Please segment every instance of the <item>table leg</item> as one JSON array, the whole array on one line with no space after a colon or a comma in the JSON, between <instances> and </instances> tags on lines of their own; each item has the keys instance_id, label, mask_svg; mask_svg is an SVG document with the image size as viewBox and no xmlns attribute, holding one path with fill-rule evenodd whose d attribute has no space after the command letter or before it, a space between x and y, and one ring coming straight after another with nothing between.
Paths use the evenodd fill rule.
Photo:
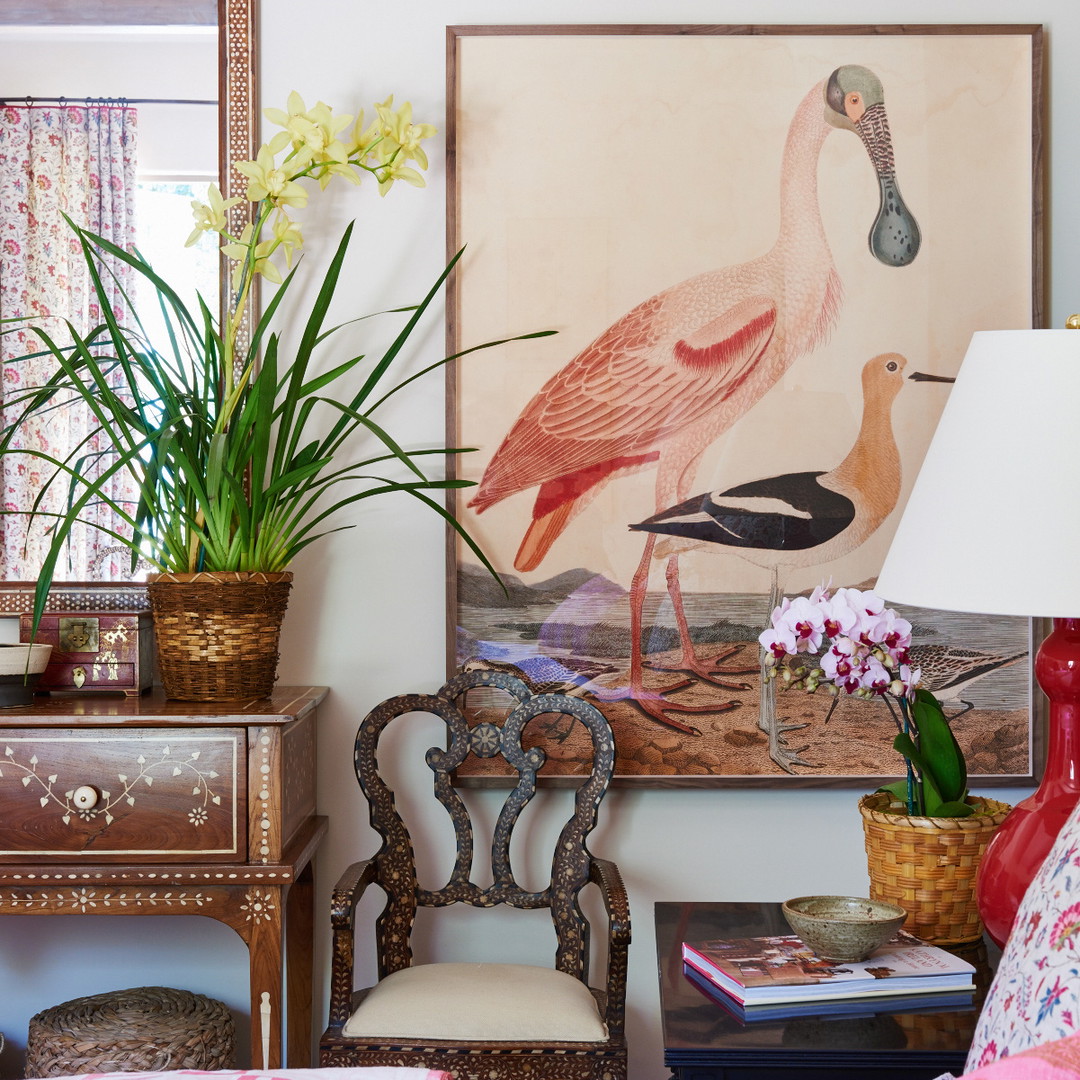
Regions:
<instances>
[{"instance_id":1,"label":"table leg","mask_svg":"<svg viewBox=\"0 0 1080 1080\"><path fill-rule=\"evenodd\" d=\"M286 945L287 965L286 969L288 1012L287 1019L287 1060L289 1068L309 1068L313 1066L313 1032L312 1027L313 997L314 885L313 866L310 862L298 875L286 894Z\"/></svg>"},{"instance_id":2,"label":"table leg","mask_svg":"<svg viewBox=\"0 0 1080 1080\"><path fill-rule=\"evenodd\" d=\"M249 972L251 1003L251 1066L258 1071L281 1068L283 1023L283 973L285 918L282 909L286 894L281 886L259 885L247 890L244 904L249 927Z\"/></svg>"}]
</instances>

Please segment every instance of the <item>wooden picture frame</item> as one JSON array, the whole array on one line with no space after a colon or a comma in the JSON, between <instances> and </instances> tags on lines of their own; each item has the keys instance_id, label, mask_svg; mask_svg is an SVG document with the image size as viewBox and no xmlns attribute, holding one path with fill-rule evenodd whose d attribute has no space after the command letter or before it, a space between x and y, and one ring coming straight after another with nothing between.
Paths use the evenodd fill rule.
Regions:
<instances>
[{"instance_id":1,"label":"wooden picture frame","mask_svg":"<svg viewBox=\"0 0 1080 1080\"><path fill-rule=\"evenodd\" d=\"M258 61L260 56L257 0L201 0L185 5L148 0L144 3L112 0L91 6L59 0L54 4L27 4L23 10L5 12L5 23L22 26L49 25L153 25L161 23L217 26L218 78L218 160L221 191L225 199L245 192L247 180L234 166L235 161L255 158L259 145ZM111 610L134 611L150 609L144 582L67 582L57 578L46 610ZM0 584L0 613L9 614L32 610L36 581L6 581ZM246 299L237 345L242 347L254 324L259 300L257 281ZM245 213L250 217L251 207L246 202L229 210L235 234L242 232ZM228 283L232 266L223 254L220 260L222 283ZM222 289L223 304L229 290Z\"/></svg>"},{"instance_id":2,"label":"wooden picture frame","mask_svg":"<svg viewBox=\"0 0 1080 1080\"><path fill-rule=\"evenodd\" d=\"M816 26L448 26L448 249L468 247L448 292L448 350L546 328L557 335L466 357L448 369L448 438L477 452L453 456L456 476L481 485L458 492L451 508L488 554L507 588L504 593L452 534L448 550L448 665L509 666L587 697L607 713L617 734L619 782L658 786L869 786L900 769L885 704L844 699L826 724L829 702L800 693L778 696L772 741L762 728L758 635L768 621L770 586L789 596L820 584L871 588L948 390L910 375L954 376L974 330L1043 326L1043 43L1038 25ZM1030 784L1040 769L1042 716L1031 674L1032 622L898 608L915 626L915 647L968 755L972 786ZM798 557L663 537L654 516L708 492L759 492L744 485L806 471L838 476L870 449L853 497L856 520L833 546L809 543ZM574 783L575 738L555 729L542 734L548 783ZM871 389L871 367L892 357L894 389ZM457 780L466 786L505 782L481 771ZM721 687L702 674L717 657ZM679 557L648 560L668 543ZM477 715L499 702L476 700Z\"/></svg>"}]
</instances>

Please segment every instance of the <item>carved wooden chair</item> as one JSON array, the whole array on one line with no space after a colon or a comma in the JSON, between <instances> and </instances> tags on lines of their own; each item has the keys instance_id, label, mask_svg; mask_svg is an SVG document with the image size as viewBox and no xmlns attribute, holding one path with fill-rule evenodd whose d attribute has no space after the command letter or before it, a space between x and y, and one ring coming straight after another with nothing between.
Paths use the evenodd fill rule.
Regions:
<instances>
[{"instance_id":1,"label":"carved wooden chair","mask_svg":"<svg viewBox=\"0 0 1080 1080\"><path fill-rule=\"evenodd\" d=\"M434 695L405 695L378 705L361 724L354 749L357 780L369 802L371 824L383 839L376 856L347 869L334 890L331 915L333 942L329 1025L320 1043L321 1066L413 1065L446 1070L456 1078L620 1080L626 1076L624 1009L630 925L626 892L615 864L592 856L586 845L614 767L614 742L608 721L592 704L561 694L534 694L523 681L503 672L473 671L456 676ZM593 765L576 793L573 815L562 829L554 852L550 884L538 893L518 886L510 861L511 834L519 816L536 792L536 774L546 757L540 747L522 749L522 730L531 719L546 714L563 714L581 721L593 740ZM394 794L376 771L378 739L391 720L416 711L438 715L448 726L449 748L429 748L425 758L434 776L434 793L450 815L456 835L456 861L448 882L437 891L418 885L411 838L396 807ZM457 902L484 909L502 904L522 909L549 908L558 944L553 968L515 964L413 963L411 933L418 907L443 907ZM484 888L473 882L473 829L469 812L452 782L452 773L471 753L482 758L504 757L519 777L498 815L491 842L492 884ZM375 927L378 982L367 990L354 991L354 925L360 896L371 883L383 889L387 901ZM579 893L594 882L603 896L607 922L606 979L596 988L589 987L589 923L579 904ZM466 692L477 687L498 687L518 702L500 724L485 720L470 727L460 707Z\"/></svg>"}]
</instances>

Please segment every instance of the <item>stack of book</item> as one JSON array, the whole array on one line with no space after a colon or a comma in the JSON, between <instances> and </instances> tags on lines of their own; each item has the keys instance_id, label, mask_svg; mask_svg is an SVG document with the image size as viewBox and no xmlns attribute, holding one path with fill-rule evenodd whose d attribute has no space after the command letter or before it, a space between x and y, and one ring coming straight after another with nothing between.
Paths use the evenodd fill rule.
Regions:
<instances>
[{"instance_id":1,"label":"stack of book","mask_svg":"<svg viewBox=\"0 0 1080 1080\"><path fill-rule=\"evenodd\" d=\"M963 959L902 932L859 963L840 963L821 959L794 934L682 943L684 973L693 985L741 1020L797 1016L811 1010L841 1014L871 1013L883 1008L894 1013L914 1008L955 1009L972 1005L975 967Z\"/></svg>"}]
</instances>

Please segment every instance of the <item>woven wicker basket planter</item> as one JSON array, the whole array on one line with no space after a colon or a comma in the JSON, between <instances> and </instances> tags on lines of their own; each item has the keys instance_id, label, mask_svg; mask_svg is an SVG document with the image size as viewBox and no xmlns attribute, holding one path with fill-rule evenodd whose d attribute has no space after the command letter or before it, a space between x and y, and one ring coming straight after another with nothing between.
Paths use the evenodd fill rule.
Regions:
<instances>
[{"instance_id":1,"label":"woven wicker basket planter","mask_svg":"<svg viewBox=\"0 0 1080 1080\"><path fill-rule=\"evenodd\" d=\"M37 1013L29 1023L25 1077L47 1077L99 1072L126 1072L190 1069L203 1070L227 1069L233 1066L235 1042L234 1022L224 1003L186 991L160 987L145 987L109 992L72 1000Z\"/></svg>"},{"instance_id":2,"label":"woven wicker basket planter","mask_svg":"<svg viewBox=\"0 0 1080 1080\"><path fill-rule=\"evenodd\" d=\"M975 881L979 863L991 837L1012 807L997 800L973 797L969 801L977 807L975 815L962 818L911 817L884 811L892 798L887 792L865 795L859 802L863 823L872 898L890 901L903 907L910 913L903 929L926 941L939 944L957 944L979 940L983 931L975 899Z\"/></svg>"},{"instance_id":3,"label":"woven wicker basket planter","mask_svg":"<svg viewBox=\"0 0 1080 1080\"><path fill-rule=\"evenodd\" d=\"M203 572L188 574L157 574L148 578L148 595L153 615L156 646L160 671L166 697L185 701L220 701L270 696L276 677L280 631L292 582L292 573Z\"/></svg>"}]
</instances>

